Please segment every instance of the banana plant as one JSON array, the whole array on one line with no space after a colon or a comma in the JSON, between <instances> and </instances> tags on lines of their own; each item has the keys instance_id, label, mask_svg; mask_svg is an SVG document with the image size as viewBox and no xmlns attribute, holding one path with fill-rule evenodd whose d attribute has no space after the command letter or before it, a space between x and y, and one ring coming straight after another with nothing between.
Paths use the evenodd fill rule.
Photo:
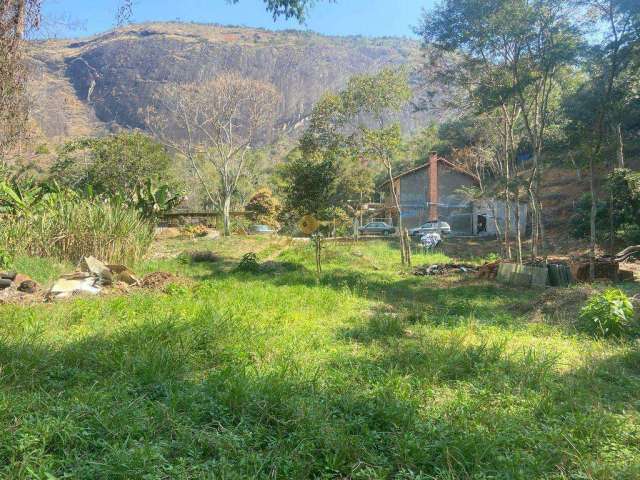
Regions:
<instances>
[{"instance_id":1,"label":"banana plant","mask_svg":"<svg viewBox=\"0 0 640 480\"><path fill-rule=\"evenodd\" d=\"M27 215L33 213L37 208L43 197L43 192L41 188L35 185L27 183L21 185L16 179L8 181L4 180L0 181L0 214L19 215Z\"/></svg>"},{"instance_id":2,"label":"banana plant","mask_svg":"<svg viewBox=\"0 0 640 480\"><path fill-rule=\"evenodd\" d=\"M169 185L162 185L158 187L153 186L151 180L147 180L144 184L137 186L134 197L134 205L141 213L145 218L154 218L174 208L181 203L184 197L183 192L174 192Z\"/></svg>"}]
</instances>

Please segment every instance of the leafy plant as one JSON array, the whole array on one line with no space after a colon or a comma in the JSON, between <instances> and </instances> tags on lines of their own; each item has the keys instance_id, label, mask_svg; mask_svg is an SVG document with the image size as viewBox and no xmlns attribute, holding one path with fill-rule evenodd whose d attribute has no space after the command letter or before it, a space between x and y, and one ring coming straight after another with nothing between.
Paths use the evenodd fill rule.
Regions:
<instances>
[{"instance_id":1,"label":"leafy plant","mask_svg":"<svg viewBox=\"0 0 640 480\"><path fill-rule=\"evenodd\" d=\"M169 185L162 185L156 188L149 178L144 183L136 186L134 197L133 206L140 211L145 218L153 218L174 208L181 203L184 197L182 193L173 191Z\"/></svg>"},{"instance_id":2,"label":"leafy plant","mask_svg":"<svg viewBox=\"0 0 640 480\"><path fill-rule=\"evenodd\" d=\"M634 310L630 300L625 293L618 289L609 289L601 293L590 298L582 309L580 315L580 328L595 336L602 337L619 337L631 333L634 327Z\"/></svg>"},{"instance_id":3,"label":"leafy plant","mask_svg":"<svg viewBox=\"0 0 640 480\"><path fill-rule=\"evenodd\" d=\"M260 265L257 259L257 254L253 252L249 252L243 256L240 262L236 268L236 271L245 272L256 273L260 271Z\"/></svg>"},{"instance_id":4,"label":"leafy plant","mask_svg":"<svg viewBox=\"0 0 640 480\"><path fill-rule=\"evenodd\" d=\"M13 264L13 258L9 253L9 252L4 249L0 247L0 269L5 269L12 268Z\"/></svg>"},{"instance_id":5,"label":"leafy plant","mask_svg":"<svg viewBox=\"0 0 640 480\"><path fill-rule=\"evenodd\" d=\"M112 202L104 202L99 199L82 199L62 193L50 195L33 214L25 215L10 215L0 216L0 244L11 255L32 255L42 257L53 257L74 261L78 260L83 256L92 255L109 262L128 263L141 258L147 250L153 238L151 225L135 210L125 205Z\"/></svg>"}]
</instances>

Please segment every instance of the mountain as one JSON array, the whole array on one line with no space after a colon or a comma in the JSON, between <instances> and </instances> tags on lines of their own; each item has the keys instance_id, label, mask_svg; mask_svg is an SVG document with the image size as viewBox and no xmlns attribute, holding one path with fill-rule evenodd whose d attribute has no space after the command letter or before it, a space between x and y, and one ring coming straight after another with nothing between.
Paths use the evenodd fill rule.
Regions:
<instances>
[{"instance_id":1,"label":"mountain","mask_svg":"<svg viewBox=\"0 0 640 480\"><path fill-rule=\"evenodd\" d=\"M97 134L129 128L145 128L140 112L151 100L154 90L164 82L200 82L222 71L235 70L248 77L270 81L283 93L276 124L284 131L298 130L314 104L325 91L340 89L353 74L376 71L386 66L418 64L421 55L419 42L398 38L329 37L313 33L294 31L275 32L261 29L178 23L147 23L124 27L104 34L82 39L33 42L31 48L32 72L31 89L34 106L33 116L42 136L49 141L59 141L73 136ZM407 110L402 122L410 131L426 123L426 114L414 114Z\"/></svg>"}]
</instances>

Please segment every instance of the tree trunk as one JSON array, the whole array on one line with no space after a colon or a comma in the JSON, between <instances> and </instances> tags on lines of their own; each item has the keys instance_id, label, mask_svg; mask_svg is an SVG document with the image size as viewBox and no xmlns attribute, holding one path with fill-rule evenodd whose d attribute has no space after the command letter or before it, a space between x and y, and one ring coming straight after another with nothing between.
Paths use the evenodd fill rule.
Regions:
<instances>
[{"instance_id":1,"label":"tree trunk","mask_svg":"<svg viewBox=\"0 0 640 480\"><path fill-rule=\"evenodd\" d=\"M591 205L590 222L590 278L593 282L595 278L595 267L596 245L596 226L597 202L595 184L595 175L594 160L593 155L589 158L590 182Z\"/></svg>"},{"instance_id":2,"label":"tree trunk","mask_svg":"<svg viewBox=\"0 0 640 480\"><path fill-rule=\"evenodd\" d=\"M505 214L504 231L504 235L505 251L508 259L511 260L512 259L511 240L510 236L511 232L511 212L509 187L507 186L505 189L505 204L504 210Z\"/></svg>"},{"instance_id":3,"label":"tree trunk","mask_svg":"<svg viewBox=\"0 0 640 480\"><path fill-rule=\"evenodd\" d=\"M520 199L519 186L516 186L515 197L515 211L516 233L516 256L518 264L522 264L522 252L521 229L521 224L520 211L519 207Z\"/></svg>"},{"instance_id":4,"label":"tree trunk","mask_svg":"<svg viewBox=\"0 0 640 480\"><path fill-rule=\"evenodd\" d=\"M621 124L619 122L617 126L618 140L618 150L617 154L618 166L620 168L624 168L624 144Z\"/></svg>"},{"instance_id":5,"label":"tree trunk","mask_svg":"<svg viewBox=\"0 0 640 480\"><path fill-rule=\"evenodd\" d=\"M400 204L393 177L390 163L387 163L387 168L390 182L390 186L396 209L398 213L398 228L400 240L401 260L403 267L406 263L406 249L404 237L404 232L403 228L402 215Z\"/></svg>"},{"instance_id":6,"label":"tree trunk","mask_svg":"<svg viewBox=\"0 0 640 480\"><path fill-rule=\"evenodd\" d=\"M223 201L223 232L224 236L230 236L230 221L231 199L231 195L225 194Z\"/></svg>"}]
</instances>

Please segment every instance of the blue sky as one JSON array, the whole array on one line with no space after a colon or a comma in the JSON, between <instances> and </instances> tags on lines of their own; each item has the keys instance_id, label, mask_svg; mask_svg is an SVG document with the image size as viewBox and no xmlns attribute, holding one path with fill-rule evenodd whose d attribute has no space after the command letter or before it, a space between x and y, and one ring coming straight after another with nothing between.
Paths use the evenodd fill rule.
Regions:
<instances>
[{"instance_id":1,"label":"blue sky","mask_svg":"<svg viewBox=\"0 0 640 480\"><path fill-rule=\"evenodd\" d=\"M414 36L412 29L418 22L423 7L431 6L436 0L339 0L335 3L320 2L311 9L306 25L301 25L296 21L279 20L274 23L272 18L265 10L263 0L241 0L237 5L231 5L225 0L135 0L134 22L176 20L252 26L273 29L283 29L287 28L306 29L329 35L402 36ZM45 0L45 13L51 19L68 19L78 26L68 28L54 23L53 27L48 29L47 35L61 37L90 35L108 30L114 26L116 9L119 4L119 0Z\"/></svg>"}]
</instances>

